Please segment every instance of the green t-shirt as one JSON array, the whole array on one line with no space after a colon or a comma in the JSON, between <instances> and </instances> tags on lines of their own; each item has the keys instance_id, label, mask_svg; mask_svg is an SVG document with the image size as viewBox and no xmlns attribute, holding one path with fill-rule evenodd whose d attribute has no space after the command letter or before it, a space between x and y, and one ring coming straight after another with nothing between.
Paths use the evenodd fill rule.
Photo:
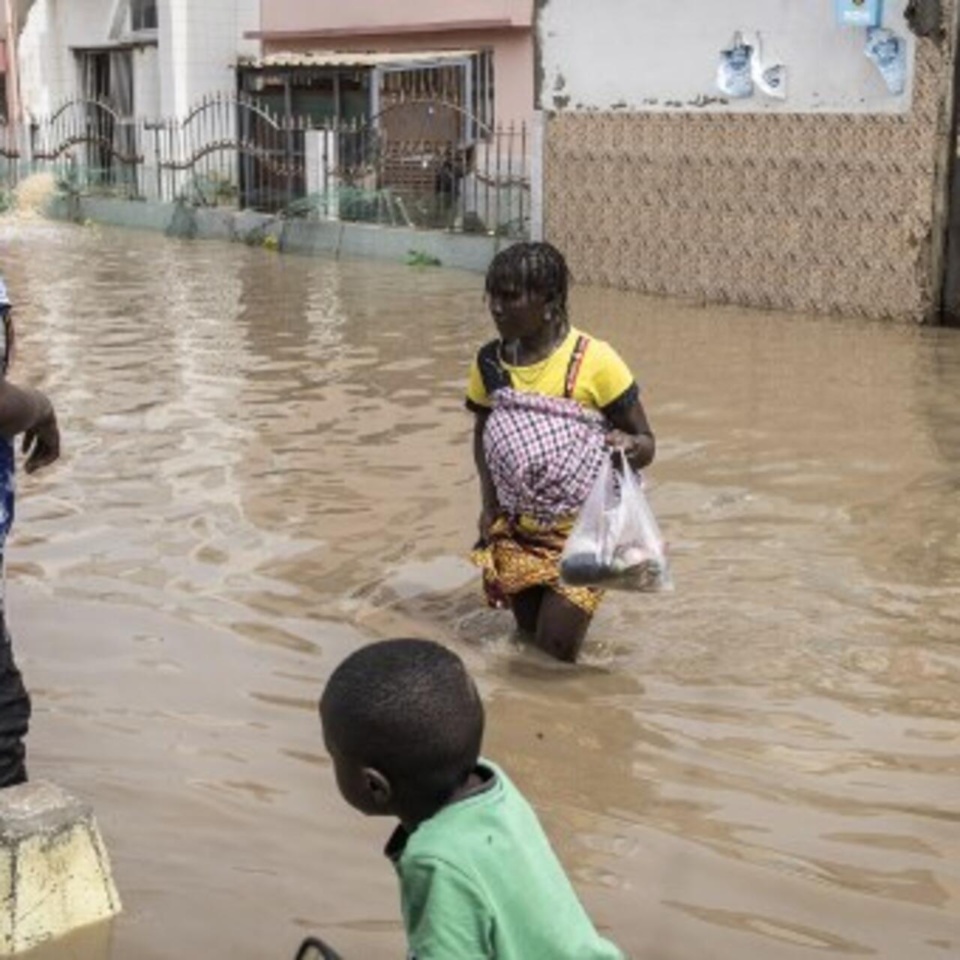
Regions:
<instances>
[{"instance_id":1,"label":"green t-shirt","mask_svg":"<svg viewBox=\"0 0 960 960\"><path fill-rule=\"evenodd\" d=\"M598 935L557 858L532 808L500 769L484 760L477 771L489 780L487 788L445 808L419 826L409 837L401 826L387 848L400 878L402 911L412 960L623 960L623 953Z\"/></svg>"}]
</instances>

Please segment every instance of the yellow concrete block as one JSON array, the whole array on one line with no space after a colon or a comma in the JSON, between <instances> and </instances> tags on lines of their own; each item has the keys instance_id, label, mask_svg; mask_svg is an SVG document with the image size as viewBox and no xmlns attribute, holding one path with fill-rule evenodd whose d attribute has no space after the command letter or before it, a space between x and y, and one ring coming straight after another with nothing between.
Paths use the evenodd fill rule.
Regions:
<instances>
[{"instance_id":1,"label":"yellow concrete block","mask_svg":"<svg viewBox=\"0 0 960 960\"><path fill-rule=\"evenodd\" d=\"M39 781L0 791L0 956L12 956L89 924L107 919L120 912L121 904L111 874L109 861L91 807L50 782Z\"/></svg>"}]
</instances>

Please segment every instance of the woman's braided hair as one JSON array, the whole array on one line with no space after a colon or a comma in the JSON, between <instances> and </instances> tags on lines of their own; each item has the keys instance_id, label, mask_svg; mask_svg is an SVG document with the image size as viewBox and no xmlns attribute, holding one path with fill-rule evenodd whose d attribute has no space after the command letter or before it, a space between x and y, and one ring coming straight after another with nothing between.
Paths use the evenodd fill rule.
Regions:
<instances>
[{"instance_id":1,"label":"woman's braided hair","mask_svg":"<svg viewBox=\"0 0 960 960\"><path fill-rule=\"evenodd\" d=\"M516 295L524 292L540 294L562 317L566 317L570 275L565 259L558 249L546 242L526 242L515 244L499 252L491 262L486 277L485 287L487 296L502 295Z\"/></svg>"}]
</instances>

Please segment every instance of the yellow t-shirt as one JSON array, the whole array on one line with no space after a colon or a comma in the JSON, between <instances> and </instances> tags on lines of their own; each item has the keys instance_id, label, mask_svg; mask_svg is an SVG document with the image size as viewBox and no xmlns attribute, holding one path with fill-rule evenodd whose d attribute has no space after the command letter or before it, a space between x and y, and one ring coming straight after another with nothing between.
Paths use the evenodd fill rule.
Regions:
<instances>
[{"instance_id":1,"label":"yellow t-shirt","mask_svg":"<svg viewBox=\"0 0 960 960\"><path fill-rule=\"evenodd\" d=\"M590 337L575 380L571 397L589 409L602 410L625 395L635 384L634 377L626 364L612 347L604 341ZM517 391L533 393L554 397L563 397L572 356L583 332L572 327L567 336L551 355L543 360L529 366L512 366L501 359L501 366L509 374L511 387ZM467 407L487 408L490 404L477 357L471 365L467 393Z\"/></svg>"}]
</instances>

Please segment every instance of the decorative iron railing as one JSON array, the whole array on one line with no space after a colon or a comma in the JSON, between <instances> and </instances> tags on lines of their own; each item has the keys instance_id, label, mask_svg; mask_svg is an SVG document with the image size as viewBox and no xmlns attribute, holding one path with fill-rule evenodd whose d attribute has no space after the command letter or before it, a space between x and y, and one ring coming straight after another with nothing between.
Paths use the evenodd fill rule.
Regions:
<instances>
[{"instance_id":1,"label":"decorative iron railing","mask_svg":"<svg viewBox=\"0 0 960 960\"><path fill-rule=\"evenodd\" d=\"M148 120L121 116L108 102L80 98L69 101L51 115L22 127L0 125L0 185L10 190L24 175L52 171L62 189L76 195L93 194L263 211L290 217L346 220L521 237L527 235L530 216L530 139L525 125L491 128L456 104L431 99L399 98L370 120L336 123L280 114L249 96L230 93L206 96L182 119Z\"/></svg>"}]
</instances>

